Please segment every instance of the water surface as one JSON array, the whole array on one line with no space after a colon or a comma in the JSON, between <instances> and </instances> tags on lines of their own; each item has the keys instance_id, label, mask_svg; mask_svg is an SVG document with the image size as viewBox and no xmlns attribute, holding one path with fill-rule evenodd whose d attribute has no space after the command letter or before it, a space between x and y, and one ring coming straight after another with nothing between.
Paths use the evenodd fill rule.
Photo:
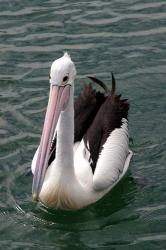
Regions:
<instances>
[{"instance_id":1,"label":"water surface","mask_svg":"<svg viewBox=\"0 0 166 250\"><path fill-rule=\"evenodd\" d=\"M52 0L45 1L37 0L32 1L28 0L19 1L15 0L0 1L0 135L0 249L94 249L117 249L147 249L166 249L166 190L165 186L166 138L166 90L165 86L166 66L166 2L161 0L157 1L149 0L103 0L82 1ZM130 123L130 134L134 142L131 146L134 153L129 172L125 179L110 193L98 203L78 212L67 212L46 210L40 206L31 204L31 189L32 177L29 172L32 158L38 144L42 128L49 88L48 79L51 62L62 55L67 50L70 54L77 67L76 94L78 94L87 80L87 75L94 75L111 86L111 71L115 74L118 86L118 92L129 98L131 106L129 119Z\"/></svg>"}]
</instances>

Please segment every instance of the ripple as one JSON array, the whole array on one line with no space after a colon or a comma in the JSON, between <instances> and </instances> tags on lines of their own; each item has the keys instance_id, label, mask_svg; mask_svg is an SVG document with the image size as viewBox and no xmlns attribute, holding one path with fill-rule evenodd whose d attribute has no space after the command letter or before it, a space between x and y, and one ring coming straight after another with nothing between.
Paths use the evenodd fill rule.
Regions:
<instances>
[{"instance_id":1,"label":"ripple","mask_svg":"<svg viewBox=\"0 0 166 250\"><path fill-rule=\"evenodd\" d=\"M1 117L0 118L0 127L3 128L7 128L9 125L7 121Z\"/></svg>"},{"instance_id":2,"label":"ripple","mask_svg":"<svg viewBox=\"0 0 166 250\"><path fill-rule=\"evenodd\" d=\"M0 141L0 145L4 145L14 142L16 142L20 140L26 139L27 137L32 138L37 138L40 136L35 134L36 133L19 133L19 134L12 136L11 136L8 138L3 139Z\"/></svg>"},{"instance_id":3,"label":"ripple","mask_svg":"<svg viewBox=\"0 0 166 250\"><path fill-rule=\"evenodd\" d=\"M110 18L98 19L88 20L87 17L87 15L85 19L84 18L77 20L78 23L82 23L88 25L95 25L93 26L100 25L105 25L117 23L121 21L125 21L129 19L140 19L144 21L159 20L165 19L165 17L166 13L162 13L158 12L160 13L144 14L136 14L138 13L132 14L126 14L124 15L122 14L118 16Z\"/></svg>"},{"instance_id":4,"label":"ripple","mask_svg":"<svg viewBox=\"0 0 166 250\"><path fill-rule=\"evenodd\" d=\"M63 34L57 33L56 36L57 37L76 38L94 38L101 37L105 38L116 37L132 37L137 36L135 37L147 36L165 33L166 32L166 28L165 27L161 27L159 28L155 28L146 30L142 30L134 32L125 32L127 33L120 32L122 33L114 32L96 32L80 34ZM55 52L58 48L58 50L71 49L88 49L94 46L93 42L92 44L88 44L88 43L84 45L83 44L75 45L58 45L58 47L57 49L55 45L52 45L48 47L47 46L45 47L46 51L50 51L54 50ZM37 46L32 46L18 47L18 48L13 46L6 49L6 51L10 51L12 48L12 51L27 52L32 51L30 52L37 51L35 52L42 51L43 47ZM55 35L56 34L52 35L52 34L47 38L51 37L54 37Z\"/></svg>"},{"instance_id":5,"label":"ripple","mask_svg":"<svg viewBox=\"0 0 166 250\"><path fill-rule=\"evenodd\" d=\"M40 10L37 6L36 8L34 7L25 7L27 8L23 8L19 10L15 11L9 11L9 10L7 11L3 11L1 15L1 17L5 16L9 17L10 16L18 16L16 17L20 16L29 15L27 14L33 15L35 11L35 14L37 10L38 12L42 11L44 9L45 11L45 8L40 7Z\"/></svg>"},{"instance_id":6,"label":"ripple","mask_svg":"<svg viewBox=\"0 0 166 250\"><path fill-rule=\"evenodd\" d=\"M166 204L162 204L158 205L158 203L156 206L144 207L138 208L137 211L149 212L153 212L163 210L164 208L164 212L166 208Z\"/></svg>"},{"instance_id":7,"label":"ripple","mask_svg":"<svg viewBox=\"0 0 166 250\"><path fill-rule=\"evenodd\" d=\"M144 241L142 242L149 241L166 241L166 234L162 233L160 234L153 234L141 237L137 237L139 238L134 242L137 243L141 242Z\"/></svg>"},{"instance_id":8,"label":"ripple","mask_svg":"<svg viewBox=\"0 0 166 250\"><path fill-rule=\"evenodd\" d=\"M162 2L156 2L152 3L154 2L150 3L152 2L147 3L135 4L134 5L129 7L129 9L134 10L143 10L141 9L145 10L143 9L155 8L162 7L164 5L165 7L166 3L164 1Z\"/></svg>"},{"instance_id":9,"label":"ripple","mask_svg":"<svg viewBox=\"0 0 166 250\"><path fill-rule=\"evenodd\" d=\"M10 158L13 158L13 156L17 156L18 155L20 151L19 150L15 150L14 152L4 155L6 156L1 156L0 159L1 160L9 159L10 161Z\"/></svg>"}]
</instances>

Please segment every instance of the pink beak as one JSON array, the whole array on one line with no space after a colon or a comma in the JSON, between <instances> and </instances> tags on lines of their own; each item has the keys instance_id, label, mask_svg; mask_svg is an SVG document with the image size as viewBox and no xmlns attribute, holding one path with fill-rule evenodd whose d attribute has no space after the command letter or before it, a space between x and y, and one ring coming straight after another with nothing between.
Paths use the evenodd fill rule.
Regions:
<instances>
[{"instance_id":1,"label":"pink beak","mask_svg":"<svg viewBox=\"0 0 166 250\"><path fill-rule=\"evenodd\" d=\"M70 93L70 86L69 84L64 86L52 85L51 86L49 98L45 119L43 130L39 147L39 150L37 158L35 171L33 180L32 195L32 201L35 202L37 201L41 190L45 175L48 165L50 149L56 127L61 111L63 110L66 103L69 99Z\"/></svg>"}]
</instances>

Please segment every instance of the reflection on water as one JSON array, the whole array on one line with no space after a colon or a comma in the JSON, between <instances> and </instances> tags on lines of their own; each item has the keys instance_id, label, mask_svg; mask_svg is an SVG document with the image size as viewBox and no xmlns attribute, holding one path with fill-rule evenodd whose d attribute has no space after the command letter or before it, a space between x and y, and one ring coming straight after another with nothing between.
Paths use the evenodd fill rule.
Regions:
<instances>
[{"instance_id":1,"label":"reflection on water","mask_svg":"<svg viewBox=\"0 0 166 250\"><path fill-rule=\"evenodd\" d=\"M165 178L165 163L166 159L165 150L165 94L164 89L166 66L165 54L166 12L166 1L142 1L118 0L106 1L58 1L26 1L9 0L0 2L0 137L0 231L0 245L2 249L123 249L165 249L165 215L166 209ZM77 212L66 212L47 209L40 204L34 206L31 202L31 190L32 176L29 171L32 158L39 142L47 100L49 88L48 79L51 62L62 55L67 49L76 65L78 76L75 84L76 96L87 81L87 75L94 75L111 85L111 71L116 75L118 92L122 93L124 98L128 97L131 105L130 114L130 132L134 142L132 146L134 153L130 172L113 191L96 204Z\"/></svg>"}]
</instances>

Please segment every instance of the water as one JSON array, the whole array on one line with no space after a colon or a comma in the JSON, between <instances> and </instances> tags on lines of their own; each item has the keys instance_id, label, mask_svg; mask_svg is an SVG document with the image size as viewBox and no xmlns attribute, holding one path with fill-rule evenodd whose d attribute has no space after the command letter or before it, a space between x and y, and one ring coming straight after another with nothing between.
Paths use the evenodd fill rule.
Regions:
<instances>
[{"instance_id":1,"label":"water","mask_svg":"<svg viewBox=\"0 0 166 250\"><path fill-rule=\"evenodd\" d=\"M108 250L131 249L166 249L166 190L165 185L166 139L165 131L166 113L166 90L165 86L166 66L166 2L162 0L157 1L149 0L114 0L70 1L12 0L0 1L0 112L0 241L0 249L93 249ZM132 147L134 154L128 175L114 190L98 203L78 212L67 212L47 210L31 203L31 189L32 177L29 171L33 155L39 142L47 101L49 86L48 82L49 70L52 61L61 56L66 49L70 54L76 65L77 70L76 93L79 93L83 85L87 80L86 75L94 75L110 85L111 72L115 73L118 85L118 91L130 99L130 133L134 143Z\"/></svg>"}]
</instances>

